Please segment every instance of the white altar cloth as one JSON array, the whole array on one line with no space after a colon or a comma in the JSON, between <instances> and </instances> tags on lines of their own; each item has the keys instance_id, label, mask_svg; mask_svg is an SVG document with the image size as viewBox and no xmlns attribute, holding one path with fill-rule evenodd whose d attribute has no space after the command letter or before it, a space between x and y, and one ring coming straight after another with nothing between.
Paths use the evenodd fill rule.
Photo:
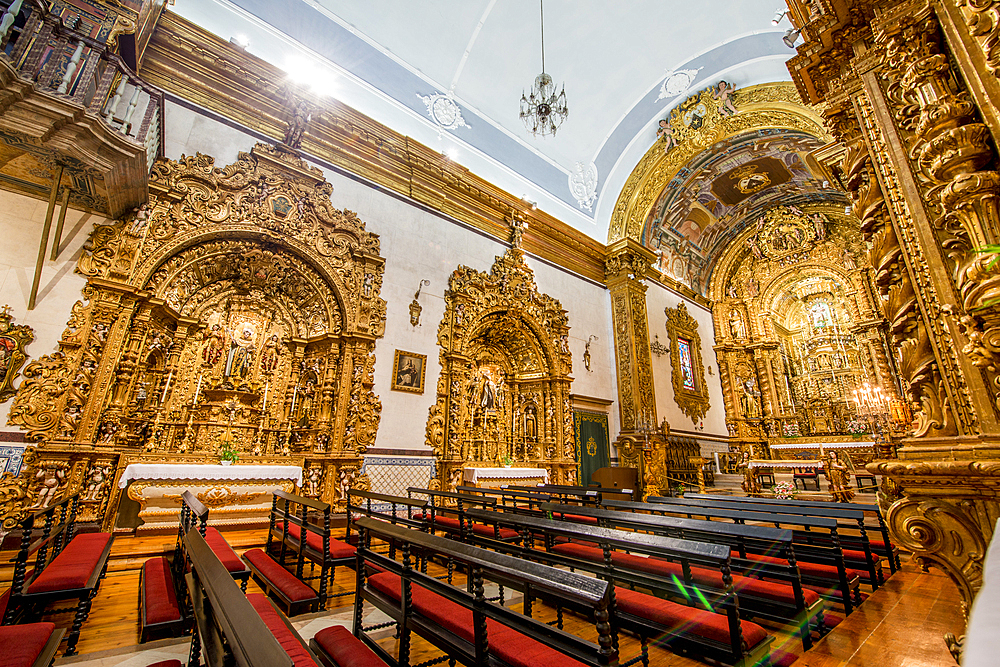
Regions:
<instances>
[{"instance_id":1,"label":"white altar cloth","mask_svg":"<svg viewBox=\"0 0 1000 667\"><path fill-rule=\"evenodd\" d=\"M748 462L751 469L762 468L785 468L820 469L824 467L823 461L815 460L803 460L792 459L788 460L752 460Z\"/></svg>"},{"instance_id":2,"label":"white altar cloth","mask_svg":"<svg viewBox=\"0 0 1000 667\"><path fill-rule=\"evenodd\" d=\"M264 479L291 480L301 487L302 483L302 467L292 465L283 466L263 465L236 465L224 466L220 464L131 464L126 467L119 481L118 487L123 490L132 480L179 479L204 480L245 480Z\"/></svg>"},{"instance_id":3,"label":"white altar cloth","mask_svg":"<svg viewBox=\"0 0 1000 667\"><path fill-rule=\"evenodd\" d=\"M544 478L546 485L549 480L547 469L539 468L501 468L465 468L463 473L465 482L476 484L479 479L519 479Z\"/></svg>"}]
</instances>

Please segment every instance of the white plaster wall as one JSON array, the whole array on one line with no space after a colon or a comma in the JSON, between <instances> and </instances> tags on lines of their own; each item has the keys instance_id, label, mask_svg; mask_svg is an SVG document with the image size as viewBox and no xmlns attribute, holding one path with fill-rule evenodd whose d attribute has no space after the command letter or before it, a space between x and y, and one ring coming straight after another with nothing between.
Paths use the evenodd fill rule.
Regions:
<instances>
[{"instance_id":1,"label":"white plaster wall","mask_svg":"<svg viewBox=\"0 0 1000 667\"><path fill-rule=\"evenodd\" d=\"M439 373L437 331L444 312L444 295L450 274L461 264L486 272L508 246L372 185L324 169L327 178L334 186L332 201L337 208L353 210L366 224L366 228L380 235L382 257L387 258L380 296L387 301L386 333L376 346L375 391L382 403L382 417L375 446L381 448L421 450L427 448L424 441L429 409L435 401ZM603 287L530 257L539 290L559 299L568 312L573 360L573 393L616 400L609 296ZM239 151L249 151L257 141L252 136L226 126L179 105L167 103L165 121L165 154L172 159L198 152L214 156L216 166L222 167L234 161ZM428 355L424 394L390 390L394 349ZM423 308L419 327L410 326L408 308L422 279L431 281L419 297ZM586 372L582 357L587 337L594 333L599 339L591 344L592 372ZM611 405L609 429L612 442L618 433L618 413L616 405Z\"/></svg>"},{"instance_id":2,"label":"white plaster wall","mask_svg":"<svg viewBox=\"0 0 1000 667\"><path fill-rule=\"evenodd\" d=\"M656 283L647 283L649 287L646 296L650 343L655 333L663 346L669 347L670 342L666 327L666 317L664 312L667 307L674 308L683 300L686 304L689 314L697 321L701 344L702 361L705 367L705 380L709 391L710 409L701 422L696 424L684 414L674 400L670 354L651 355L658 419L666 418L675 433L696 437L700 434L727 437L728 433L725 423L725 412L716 356L714 351L715 339L711 312ZM725 451L725 446L718 442L706 447L707 441L702 440L702 451ZM710 366L712 374L707 374Z\"/></svg>"},{"instance_id":3,"label":"white plaster wall","mask_svg":"<svg viewBox=\"0 0 1000 667\"><path fill-rule=\"evenodd\" d=\"M45 201L6 191L0 192L0 306L10 305L15 324L27 324L34 329L35 338L26 348L28 359L25 364L57 349L57 342L65 329L73 304L82 298L82 290L87 280L74 272L82 247L94 225L107 222L103 217L71 209L67 213L57 261L49 261L59 213L58 204L54 213L49 243L41 276L35 308L29 312L27 308L47 206ZM0 405L0 431L19 431L18 427L7 425L7 415L13 401L12 397ZM13 383L18 388L24 378L20 375Z\"/></svg>"}]
</instances>

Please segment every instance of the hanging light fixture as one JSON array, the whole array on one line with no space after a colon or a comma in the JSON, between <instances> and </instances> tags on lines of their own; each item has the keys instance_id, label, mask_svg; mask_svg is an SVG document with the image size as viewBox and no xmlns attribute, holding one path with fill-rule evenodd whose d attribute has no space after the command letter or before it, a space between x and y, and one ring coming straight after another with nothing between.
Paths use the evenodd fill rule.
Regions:
<instances>
[{"instance_id":1,"label":"hanging light fixture","mask_svg":"<svg viewBox=\"0 0 1000 667\"><path fill-rule=\"evenodd\" d=\"M540 0L542 72L535 79L533 87L528 95L522 94L520 105L520 117L524 122L528 130L535 136L555 135L556 131L568 115L564 86L557 96L553 80L545 71L544 50L544 17L542 0Z\"/></svg>"}]
</instances>

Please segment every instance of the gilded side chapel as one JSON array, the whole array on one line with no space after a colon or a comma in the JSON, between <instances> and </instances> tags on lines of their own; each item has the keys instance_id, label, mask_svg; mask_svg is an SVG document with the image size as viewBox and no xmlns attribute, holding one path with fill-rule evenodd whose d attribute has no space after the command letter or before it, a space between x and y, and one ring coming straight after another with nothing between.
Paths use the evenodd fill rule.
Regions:
<instances>
[{"instance_id":1,"label":"gilded side chapel","mask_svg":"<svg viewBox=\"0 0 1000 667\"><path fill-rule=\"evenodd\" d=\"M131 665L278 665L300 648L311 664L361 664L334 657L349 648L382 665L476 664L987 665L995 652L989 571L1000 566L994 535L1000 467L1000 234L998 2L936 0L788 0L779 8L759 0L673 8L546 2L351 3L339 0L0 0L0 548L10 566L1 570L0 664L50 665L54 657L113 650ZM480 633L421 608L425 592L467 607ZM354 631L294 629L281 618L303 613ZM405 578L423 593L392 598L377 572ZM386 625L366 616L374 606L392 618ZM23 639L31 657L6 655Z\"/></svg>"}]
</instances>

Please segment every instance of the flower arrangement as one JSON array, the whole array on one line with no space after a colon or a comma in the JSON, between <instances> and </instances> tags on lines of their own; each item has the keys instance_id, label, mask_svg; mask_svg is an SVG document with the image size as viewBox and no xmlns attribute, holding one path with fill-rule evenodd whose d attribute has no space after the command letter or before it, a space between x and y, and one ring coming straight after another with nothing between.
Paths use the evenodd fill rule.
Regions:
<instances>
[{"instance_id":1,"label":"flower arrangement","mask_svg":"<svg viewBox=\"0 0 1000 667\"><path fill-rule=\"evenodd\" d=\"M237 463L239 456L238 451L229 443L227 443L219 450L220 462L226 465Z\"/></svg>"},{"instance_id":2,"label":"flower arrangement","mask_svg":"<svg viewBox=\"0 0 1000 667\"><path fill-rule=\"evenodd\" d=\"M780 499L793 499L797 490L795 486L792 482L784 481L775 483L772 488L775 498Z\"/></svg>"},{"instance_id":3,"label":"flower arrangement","mask_svg":"<svg viewBox=\"0 0 1000 667\"><path fill-rule=\"evenodd\" d=\"M677 497L683 497L685 490L685 486L682 484L677 484L675 488L675 494L673 494Z\"/></svg>"},{"instance_id":4,"label":"flower arrangement","mask_svg":"<svg viewBox=\"0 0 1000 667\"><path fill-rule=\"evenodd\" d=\"M500 461L501 465L505 468L510 468L514 462L509 455L505 454Z\"/></svg>"}]
</instances>

